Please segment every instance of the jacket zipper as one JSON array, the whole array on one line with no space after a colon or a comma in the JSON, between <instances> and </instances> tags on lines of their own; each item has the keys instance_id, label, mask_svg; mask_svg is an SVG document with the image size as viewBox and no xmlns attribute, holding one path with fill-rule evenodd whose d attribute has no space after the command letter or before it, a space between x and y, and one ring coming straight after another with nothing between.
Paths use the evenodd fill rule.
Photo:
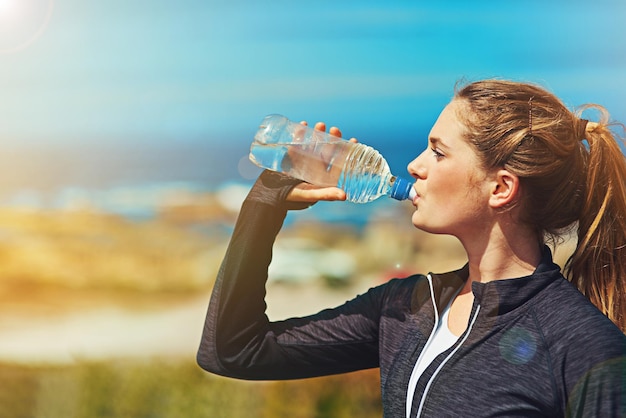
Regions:
<instances>
[{"instance_id":1,"label":"jacket zipper","mask_svg":"<svg viewBox=\"0 0 626 418\"><path fill-rule=\"evenodd\" d=\"M445 365L460 348L464 343L468 337L471 331L479 313L481 307L482 306L478 305L476 310L469 325L464 337L457 345L454 349L442 362L437 368L427 383L421 398L419 407L416 416L418 418L421 416L426 397L431 385L438 374Z\"/></svg>"},{"instance_id":2,"label":"jacket zipper","mask_svg":"<svg viewBox=\"0 0 626 418\"><path fill-rule=\"evenodd\" d=\"M432 282L432 278L429 273L427 276L431 298L434 308L434 325L428 339L413 368L409 381L407 390L406 411L406 417L410 418L410 412L411 414L413 396L416 388L419 376L417 374L417 366L422 359L427 348L431 343L436 331L439 320L439 317L437 305L434 294L434 290Z\"/></svg>"}]
</instances>

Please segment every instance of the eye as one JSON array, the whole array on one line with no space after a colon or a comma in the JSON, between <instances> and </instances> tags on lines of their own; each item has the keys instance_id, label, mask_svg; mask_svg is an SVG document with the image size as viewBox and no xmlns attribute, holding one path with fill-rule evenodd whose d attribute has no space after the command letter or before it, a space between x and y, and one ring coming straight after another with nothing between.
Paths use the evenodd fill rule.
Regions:
<instances>
[{"instance_id":1,"label":"eye","mask_svg":"<svg viewBox=\"0 0 626 418\"><path fill-rule=\"evenodd\" d=\"M431 149L434 155L437 160L442 159L444 156L444 154L443 154L435 148L431 148Z\"/></svg>"}]
</instances>

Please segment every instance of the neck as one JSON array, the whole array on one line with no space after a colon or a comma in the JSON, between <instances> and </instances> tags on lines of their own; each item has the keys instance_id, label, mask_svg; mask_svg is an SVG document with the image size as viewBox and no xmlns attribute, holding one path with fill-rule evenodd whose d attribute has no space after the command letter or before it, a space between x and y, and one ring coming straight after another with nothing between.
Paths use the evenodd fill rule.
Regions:
<instances>
[{"instance_id":1,"label":"neck","mask_svg":"<svg viewBox=\"0 0 626 418\"><path fill-rule=\"evenodd\" d=\"M506 231L496 225L485 237L475 237L461 241L468 255L469 267L469 275L468 286L473 281L487 282L491 281L525 276L533 273L541 259L541 249L535 235L530 230L518 226L509 228Z\"/></svg>"}]
</instances>

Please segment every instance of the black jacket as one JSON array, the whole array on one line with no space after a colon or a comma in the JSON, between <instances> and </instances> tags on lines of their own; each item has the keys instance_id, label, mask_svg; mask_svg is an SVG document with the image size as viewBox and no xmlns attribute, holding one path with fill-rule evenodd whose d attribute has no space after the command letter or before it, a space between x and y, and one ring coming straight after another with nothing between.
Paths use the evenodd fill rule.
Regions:
<instances>
[{"instance_id":1,"label":"black jacket","mask_svg":"<svg viewBox=\"0 0 626 418\"><path fill-rule=\"evenodd\" d=\"M271 175L263 174L244 203L213 291L197 359L202 368L214 373L242 379L265 380L303 378L380 367L384 417L406 417L407 388L412 369L433 328L435 309L442 309L468 277L466 268L446 274L395 279L372 289L341 306L306 317L270 322L265 314L265 283L274 240L289 209L283 198L291 184ZM414 394L410 416L441 417L549 416L606 417L626 416L626 336L562 276L546 247L541 264L531 276L473 285L474 304L468 329L451 348L437 357L421 376Z\"/></svg>"}]
</instances>

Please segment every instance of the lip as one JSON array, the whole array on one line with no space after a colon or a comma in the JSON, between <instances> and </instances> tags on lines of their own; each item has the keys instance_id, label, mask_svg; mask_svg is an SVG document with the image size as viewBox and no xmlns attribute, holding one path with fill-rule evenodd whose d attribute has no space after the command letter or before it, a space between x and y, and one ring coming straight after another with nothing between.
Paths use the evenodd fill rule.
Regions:
<instances>
[{"instance_id":1,"label":"lip","mask_svg":"<svg viewBox=\"0 0 626 418\"><path fill-rule=\"evenodd\" d=\"M417 206L417 203L421 196L415 189L415 196L413 198L412 202L414 206Z\"/></svg>"}]
</instances>

